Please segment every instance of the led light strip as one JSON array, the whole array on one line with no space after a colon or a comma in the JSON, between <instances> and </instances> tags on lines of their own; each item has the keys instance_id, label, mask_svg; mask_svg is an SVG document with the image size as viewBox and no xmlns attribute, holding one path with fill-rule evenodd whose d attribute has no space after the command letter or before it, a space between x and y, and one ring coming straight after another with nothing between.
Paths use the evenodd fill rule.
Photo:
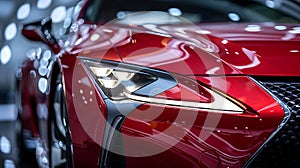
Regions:
<instances>
[{"instance_id":1,"label":"led light strip","mask_svg":"<svg viewBox=\"0 0 300 168\"><path fill-rule=\"evenodd\" d=\"M213 95L215 100L213 102L209 103L192 102L164 99L152 97L148 97L136 95L127 92L123 92L125 96L132 100L145 102L148 103L160 104L173 106L177 106L196 109L198 110L201 109L214 112L226 113L235 114L241 114L245 111L244 110L234 103L222 96L217 93L207 89L208 92ZM222 107L220 108L215 108L217 107Z\"/></svg>"}]
</instances>

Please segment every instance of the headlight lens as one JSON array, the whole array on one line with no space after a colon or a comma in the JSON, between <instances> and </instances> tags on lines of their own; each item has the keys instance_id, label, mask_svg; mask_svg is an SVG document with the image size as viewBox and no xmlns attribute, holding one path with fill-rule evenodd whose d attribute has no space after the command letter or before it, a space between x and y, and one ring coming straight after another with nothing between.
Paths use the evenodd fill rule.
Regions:
<instances>
[{"instance_id":1,"label":"headlight lens","mask_svg":"<svg viewBox=\"0 0 300 168\"><path fill-rule=\"evenodd\" d=\"M126 92L132 93L141 88L157 80L155 76L151 74L143 72L139 69L134 68L130 69L121 64L113 62L101 61L101 62L90 60L84 59L82 60L91 73L98 84L106 96L107 96L111 99L116 100L122 100L128 98L123 93Z\"/></svg>"},{"instance_id":2,"label":"headlight lens","mask_svg":"<svg viewBox=\"0 0 300 168\"><path fill-rule=\"evenodd\" d=\"M207 111L239 114L244 112L244 108L239 105L231 98L226 95L209 88L189 79L191 82L194 88L196 84L196 89L183 83L181 80L175 80L183 77L175 77L175 78L166 72L148 68L118 62L103 60L99 61L94 59L81 58L82 61L103 93L109 98L116 101L123 100L129 100L141 102L166 105L184 107L182 108L202 109ZM174 92L178 92L180 93L184 92L187 94L181 94L178 99L178 94ZM169 96L161 95L165 92L168 92ZM194 100L190 99L194 96Z\"/></svg>"}]
</instances>

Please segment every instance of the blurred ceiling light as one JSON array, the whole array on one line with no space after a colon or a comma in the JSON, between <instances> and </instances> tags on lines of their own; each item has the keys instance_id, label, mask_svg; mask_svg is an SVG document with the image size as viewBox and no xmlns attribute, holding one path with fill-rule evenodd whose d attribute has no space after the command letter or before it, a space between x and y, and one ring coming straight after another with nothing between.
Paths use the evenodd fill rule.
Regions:
<instances>
[{"instance_id":1,"label":"blurred ceiling light","mask_svg":"<svg viewBox=\"0 0 300 168\"><path fill-rule=\"evenodd\" d=\"M48 82L46 78L40 78L38 82L38 87L41 92L42 93L46 93L48 86Z\"/></svg>"},{"instance_id":2,"label":"blurred ceiling light","mask_svg":"<svg viewBox=\"0 0 300 168\"><path fill-rule=\"evenodd\" d=\"M83 40L84 39L80 38L75 41L75 45L79 45Z\"/></svg>"},{"instance_id":3,"label":"blurred ceiling light","mask_svg":"<svg viewBox=\"0 0 300 168\"><path fill-rule=\"evenodd\" d=\"M245 31L252 32L257 32L261 31L261 26L257 25L248 25L245 29Z\"/></svg>"},{"instance_id":4,"label":"blurred ceiling light","mask_svg":"<svg viewBox=\"0 0 300 168\"><path fill-rule=\"evenodd\" d=\"M5 160L4 163L4 168L16 168L16 166L12 160Z\"/></svg>"},{"instance_id":5,"label":"blurred ceiling light","mask_svg":"<svg viewBox=\"0 0 300 168\"><path fill-rule=\"evenodd\" d=\"M15 23L10 23L6 28L4 33L5 35L6 40L10 40L14 38L16 36L17 32L17 28Z\"/></svg>"},{"instance_id":6,"label":"blurred ceiling light","mask_svg":"<svg viewBox=\"0 0 300 168\"><path fill-rule=\"evenodd\" d=\"M51 58L51 51L49 50L45 50L43 54L43 59L48 60Z\"/></svg>"},{"instance_id":7,"label":"blurred ceiling light","mask_svg":"<svg viewBox=\"0 0 300 168\"><path fill-rule=\"evenodd\" d=\"M10 61L12 54L10 47L7 45L3 47L0 53L0 60L2 64L6 64Z\"/></svg>"},{"instance_id":8,"label":"blurred ceiling light","mask_svg":"<svg viewBox=\"0 0 300 168\"><path fill-rule=\"evenodd\" d=\"M17 19L21 20L24 19L25 19L29 16L30 12L30 4L28 3L26 3L21 6L19 8L17 12Z\"/></svg>"},{"instance_id":9,"label":"blurred ceiling light","mask_svg":"<svg viewBox=\"0 0 300 168\"><path fill-rule=\"evenodd\" d=\"M238 22L236 21L240 21L240 16L238 14L234 13L228 13L228 16L230 20Z\"/></svg>"},{"instance_id":10,"label":"blurred ceiling light","mask_svg":"<svg viewBox=\"0 0 300 168\"><path fill-rule=\"evenodd\" d=\"M182 14L181 10L177 8L169 8L168 11L170 14L170 15L177 16L181 16Z\"/></svg>"},{"instance_id":11,"label":"blurred ceiling light","mask_svg":"<svg viewBox=\"0 0 300 168\"><path fill-rule=\"evenodd\" d=\"M29 59L34 60L36 55L36 50L34 49L29 49L26 53L26 55Z\"/></svg>"},{"instance_id":12,"label":"blurred ceiling light","mask_svg":"<svg viewBox=\"0 0 300 168\"><path fill-rule=\"evenodd\" d=\"M45 66L40 66L38 69L38 71L40 76L45 76L48 72L48 68Z\"/></svg>"},{"instance_id":13,"label":"blurred ceiling light","mask_svg":"<svg viewBox=\"0 0 300 168\"><path fill-rule=\"evenodd\" d=\"M116 18L122 19L126 17L126 13L123 11L118 11L116 15L118 17Z\"/></svg>"},{"instance_id":14,"label":"blurred ceiling light","mask_svg":"<svg viewBox=\"0 0 300 168\"><path fill-rule=\"evenodd\" d=\"M37 4L37 8L42 9L44 9L50 6L52 1L53 0L38 0Z\"/></svg>"},{"instance_id":15,"label":"blurred ceiling light","mask_svg":"<svg viewBox=\"0 0 300 168\"><path fill-rule=\"evenodd\" d=\"M290 50L291 53L298 53L300 51L298 50Z\"/></svg>"},{"instance_id":16,"label":"blurred ceiling light","mask_svg":"<svg viewBox=\"0 0 300 168\"><path fill-rule=\"evenodd\" d=\"M300 31L300 27L294 27L293 30Z\"/></svg>"},{"instance_id":17,"label":"blurred ceiling light","mask_svg":"<svg viewBox=\"0 0 300 168\"><path fill-rule=\"evenodd\" d=\"M272 0L266 0L265 2L266 6L268 6L270 8L275 8L275 6L276 6L274 1Z\"/></svg>"},{"instance_id":18,"label":"blurred ceiling light","mask_svg":"<svg viewBox=\"0 0 300 168\"><path fill-rule=\"evenodd\" d=\"M39 47L37 48L36 49L36 55L39 60L42 52L42 49Z\"/></svg>"},{"instance_id":19,"label":"blurred ceiling light","mask_svg":"<svg viewBox=\"0 0 300 168\"><path fill-rule=\"evenodd\" d=\"M10 153L11 149L11 144L7 137L3 136L1 136L0 141L0 150L1 152L6 154Z\"/></svg>"},{"instance_id":20,"label":"blurred ceiling light","mask_svg":"<svg viewBox=\"0 0 300 168\"><path fill-rule=\"evenodd\" d=\"M288 28L285 26L275 26L274 28L277 30L286 30Z\"/></svg>"},{"instance_id":21,"label":"blurred ceiling light","mask_svg":"<svg viewBox=\"0 0 300 168\"><path fill-rule=\"evenodd\" d=\"M67 13L66 8L65 6L59 6L57 7L53 10L51 14L51 18L53 22L53 23L57 23L62 22L65 18Z\"/></svg>"},{"instance_id":22,"label":"blurred ceiling light","mask_svg":"<svg viewBox=\"0 0 300 168\"><path fill-rule=\"evenodd\" d=\"M300 34L300 30L290 30L289 33L294 34Z\"/></svg>"},{"instance_id":23,"label":"blurred ceiling light","mask_svg":"<svg viewBox=\"0 0 300 168\"><path fill-rule=\"evenodd\" d=\"M70 19L69 17L65 19L63 27L66 29L70 26L72 22L71 17Z\"/></svg>"},{"instance_id":24,"label":"blurred ceiling light","mask_svg":"<svg viewBox=\"0 0 300 168\"><path fill-rule=\"evenodd\" d=\"M196 33L201 34L211 34L211 32L207 30L199 29L201 30L196 30Z\"/></svg>"},{"instance_id":25,"label":"blurred ceiling light","mask_svg":"<svg viewBox=\"0 0 300 168\"><path fill-rule=\"evenodd\" d=\"M114 30L108 29L103 29L103 32L112 33L113 31Z\"/></svg>"},{"instance_id":26,"label":"blurred ceiling light","mask_svg":"<svg viewBox=\"0 0 300 168\"><path fill-rule=\"evenodd\" d=\"M94 34L90 37L90 39L91 41L95 41L99 39L100 35L96 33Z\"/></svg>"}]
</instances>

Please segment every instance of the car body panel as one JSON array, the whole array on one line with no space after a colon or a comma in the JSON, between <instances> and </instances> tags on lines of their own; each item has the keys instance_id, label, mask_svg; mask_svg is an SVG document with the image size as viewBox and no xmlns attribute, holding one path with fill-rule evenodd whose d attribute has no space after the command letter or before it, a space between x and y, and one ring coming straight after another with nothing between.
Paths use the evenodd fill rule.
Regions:
<instances>
[{"instance_id":1,"label":"car body panel","mask_svg":"<svg viewBox=\"0 0 300 168\"><path fill-rule=\"evenodd\" d=\"M237 67L241 72L248 75L263 76L300 76L300 70L298 66L299 59L300 55L300 32L300 28L298 24L263 23L250 23L236 24L219 23L215 24L201 24L201 28L211 32L211 35L226 39L227 40L236 44L238 44L250 50L255 52L259 56L257 59L259 62L257 65L249 68L241 67ZM222 57L225 61L234 65L241 57L235 57L225 56L227 57ZM250 57L248 61L255 60L255 59Z\"/></svg>"},{"instance_id":2,"label":"car body panel","mask_svg":"<svg viewBox=\"0 0 300 168\"><path fill-rule=\"evenodd\" d=\"M106 121L107 111L106 106L99 92L96 88L94 83L88 76L88 74L82 66L82 64L74 55L71 59L69 54L69 57L62 57L62 71L65 77L65 92L67 99L67 105L69 113L71 126L73 147L74 151L74 164L77 167L96 167L99 159L99 155L101 150L102 139L104 132ZM89 158L87 159L81 159L83 158Z\"/></svg>"},{"instance_id":3,"label":"car body panel","mask_svg":"<svg viewBox=\"0 0 300 168\"><path fill-rule=\"evenodd\" d=\"M295 27L286 25L288 31L283 31L277 30L273 27L263 27L260 32L248 32L244 30L248 24L232 24L226 29L227 25L221 24L212 26L203 24L205 26L199 25L199 33L194 33L187 27L181 26L180 30L186 32L183 37L178 35L174 37L174 35L178 30L178 26L169 26L165 29L173 33L156 35L152 33L148 30L129 26L122 29L114 26L103 27L100 25L96 31L90 33L90 37L94 34L101 32L111 41L110 48L115 47L120 57L110 55L108 59L123 61L129 63L152 67L186 75L194 74L197 75L239 75L237 74L260 76L299 76L300 72L297 63L300 59L299 36ZM92 44L88 39L81 44L85 48L91 45L93 49L88 48L80 52L84 56L87 51L89 56L100 59L102 59L108 49L97 49L96 47L104 42L96 41ZM203 34L204 30L212 32L209 35ZM289 39L285 39L285 36L293 36ZM196 42L189 40L190 38L196 39ZM232 33L228 30L235 30L236 33ZM275 29L274 33L268 29ZM111 32L103 32L103 29ZM294 34L289 32L295 30ZM283 56L285 61L281 60Z\"/></svg>"},{"instance_id":4,"label":"car body panel","mask_svg":"<svg viewBox=\"0 0 300 168\"><path fill-rule=\"evenodd\" d=\"M102 25L87 22L79 25L76 30L70 32L69 38L56 56L61 62L59 71L63 75L66 100L69 115L74 155L74 167L97 167L102 165L103 146L106 142L108 110L107 97L103 96L100 88L81 60L82 57L97 60L107 60L156 69L186 78L206 87L223 94L244 109L243 114L234 114L218 112L205 109L190 109L184 107L143 103L131 112L125 115L120 130L124 137L124 146L126 163L126 167L241 167L254 155L284 120L286 113L279 101L258 84L250 76L300 76L298 64L300 60L299 51L299 35L297 25L277 25L285 26L287 30L273 30L274 26L243 24L214 24L184 25L160 25L144 26L112 24ZM20 87L24 91L22 97L43 97L38 90L25 89L38 85L38 79L31 80L31 72L39 69L34 64L35 58L27 61ZM29 107L37 102L26 100L22 103L24 111L22 118L26 129L32 129L34 136L40 137L34 116L37 112L36 107ZM152 149L158 149L161 153L150 154ZM169 90L169 96L178 99L173 92ZM204 97L201 101L209 101L208 96ZM195 94L184 98L191 100ZM244 31L248 26L250 31ZM135 152L136 156L130 155Z\"/></svg>"},{"instance_id":5,"label":"car body panel","mask_svg":"<svg viewBox=\"0 0 300 168\"><path fill-rule=\"evenodd\" d=\"M227 84L226 93L254 108L259 114L247 113L238 115L207 112L205 110L195 111L188 109L174 107L145 104L141 106L130 114L125 121L121 130L124 134L129 136L124 137L125 149L130 153L140 151L140 155L151 151L156 148L165 148L162 153L145 157L127 157L126 163L128 167L142 166L145 167L154 167L159 165L163 165L167 167L185 166L190 167L241 167L265 141L273 132L278 125L282 121L284 114L282 107L274 100L270 99L270 95L254 83L248 77L197 77L198 82L206 82L213 83L212 85L219 86L218 82L222 81L226 78ZM243 88L248 88L243 92L238 91ZM137 137L133 140L131 137ZM194 120L189 119L194 118Z\"/></svg>"},{"instance_id":6,"label":"car body panel","mask_svg":"<svg viewBox=\"0 0 300 168\"><path fill-rule=\"evenodd\" d=\"M284 114L282 107L263 90L247 77L240 77L247 75L271 75L269 74L261 74L257 66L242 69L243 64L251 64L255 56L261 62L267 63L267 59L262 59L257 53L232 42L210 35L199 35L199 39L211 45L214 50L210 51L198 47L186 39L160 34L155 34L148 31L135 28L108 26L96 28L92 25L82 25L82 32L78 30L77 40L73 40L73 46L69 44L70 50L63 55L62 64L67 68L63 68L67 83L73 83L71 89L69 85L66 89L68 97L72 96L73 100L68 100L69 107L76 119L71 119L71 123L79 123L80 130L74 124L70 129L86 131L81 133L79 137L74 137L74 157L79 158L82 153L91 147L85 144L87 140L97 150L88 152L91 157L91 165L99 156L102 140L97 139L103 136L104 121L100 121L101 117L86 115L86 111L99 111L96 107L92 110L82 109L73 107L88 107L80 96L75 96L74 87L84 87L77 82L77 79L89 77L77 56L123 62L148 67L160 69L176 74L187 75L194 79L229 95L243 103L257 113L244 115L221 115L203 111L199 111L194 114L197 118L194 124L192 123L180 125L180 129L187 131L186 136L173 147L160 154L147 157L127 157L126 161L127 167L133 167L142 163L146 163L151 167L158 165L167 165L172 168L177 165L198 167L220 165L224 167L230 166L240 167L252 156L283 120ZM178 109L171 107L164 107L167 114L163 121L157 121L159 117L149 123L140 119L130 120L133 116L144 108L149 110L145 110L145 114L161 111L162 107L146 104L129 115L121 129L123 133L131 137L140 136L150 136L163 130L171 125L169 121L171 114ZM204 119L208 116L221 119L216 128L207 130L203 128ZM168 135L164 139L153 139L148 142L137 142L133 144L150 147L164 146L158 142L167 141ZM198 140L199 133L203 131L210 136L204 142ZM185 158L172 163L164 161L177 157ZM90 89L97 88L89 78ZM224 80L228 88L218 87ZM103 37L95 40L91 38L97 34ZM79 161L76 165L85 165L87 162ZM245 73L250 68L254 74ZM272 75L276 76L280 74L276 70ZM133 151L129 144L126 150ZM281 72L286 73L294 69L293 68ZM195 145L202 150L194 150ZM222 77L212 77L221 75L230 75ZM124 140L125 145L132 142ZM101 99L101 95L97 94L97 99ZM190 141L197 141L192 145ZM75 42L81 38L80 43ZM236 126L231 124L241 123ZM88 136L83 138L82 134ZM188 113L187 109L182 110ZM109 38L110 43L106 43ZM269 70L274 68L269 66ZM169 158L161 160L159 158ZM235 128L243 128L241 130Z\"/></svg>"}]
</instances>

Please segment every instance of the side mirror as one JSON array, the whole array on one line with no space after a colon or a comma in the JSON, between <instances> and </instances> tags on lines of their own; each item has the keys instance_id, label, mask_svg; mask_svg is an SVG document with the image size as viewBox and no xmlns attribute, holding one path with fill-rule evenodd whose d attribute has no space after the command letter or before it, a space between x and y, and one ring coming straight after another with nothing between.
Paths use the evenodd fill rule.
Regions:
<instances>
[{"instance_id":1,"label":"side mirror","mask_svg":"<svg viewBox=\"0 0 300 168\"><path fill-rule=\"evenodd\" d=\"M23 26L22 33L27 39L34 41L39 41L44 43L48 45L54 52L54 53L58 53L60 49L60 47L57 41L52 33L52 21L50 18L46 18L40 21L27 24Z\"/></svg>"}]
</instances>

